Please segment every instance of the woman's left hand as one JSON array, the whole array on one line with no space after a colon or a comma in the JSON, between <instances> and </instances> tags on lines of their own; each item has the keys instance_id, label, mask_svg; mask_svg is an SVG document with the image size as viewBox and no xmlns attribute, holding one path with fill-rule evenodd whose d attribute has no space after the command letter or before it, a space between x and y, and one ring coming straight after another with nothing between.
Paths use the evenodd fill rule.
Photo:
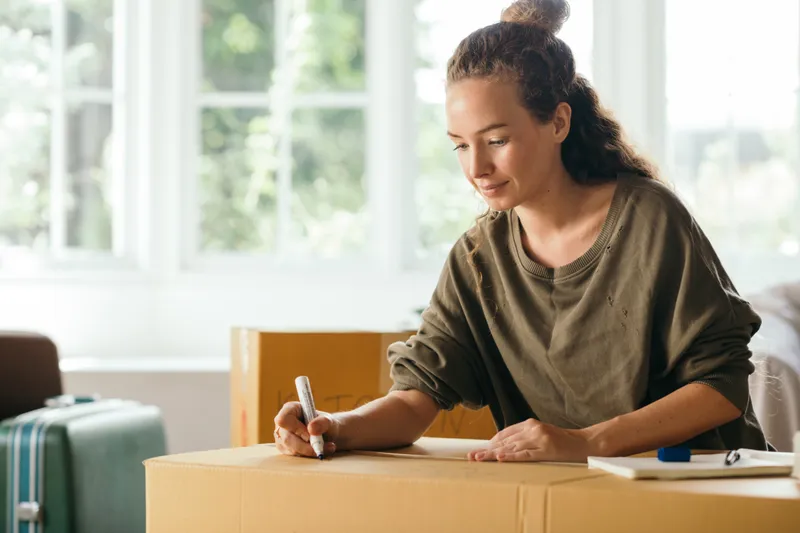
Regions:
<instances>
[{"instance_id":1,"label":"woman's left hand","mask_svg":"<svg viewBox=\"0 0 800 533\"><path fill-rule=\"evenodd\" d=\"M592 455L589 439L585 431L579 430L564 429L532 419L510 426L499 432L491 439L487 448L472 451L468 455L468 460L483 461L499 461L503 462L526 461L586 462L588 456Z\"/></svg>"}]
</instances>

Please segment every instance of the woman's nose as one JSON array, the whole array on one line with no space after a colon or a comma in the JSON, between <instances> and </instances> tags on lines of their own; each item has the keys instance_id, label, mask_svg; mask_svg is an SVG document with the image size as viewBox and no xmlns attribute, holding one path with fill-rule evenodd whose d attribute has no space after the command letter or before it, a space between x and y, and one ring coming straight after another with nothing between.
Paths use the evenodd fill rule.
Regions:
<instances>
[{"instance_id":1,"label":"woman's nose","mask_svg":"<svg viewBox=\"0 0 800 533\"><path fill-rule=\"evenodd\" d=\"M481 150L474 150L471 155L469 173L470 178L474 180L487 175L491 173L492 164L490 158Z\"/></svg>"}]
</instances>

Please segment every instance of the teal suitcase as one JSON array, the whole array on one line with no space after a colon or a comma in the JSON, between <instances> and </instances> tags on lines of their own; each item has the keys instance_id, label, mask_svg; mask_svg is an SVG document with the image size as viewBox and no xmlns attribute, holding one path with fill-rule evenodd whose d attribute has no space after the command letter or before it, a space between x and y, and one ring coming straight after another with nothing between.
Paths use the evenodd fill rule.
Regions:
<instances>
[{"instance_id":1,"label":"teal suitcase","mask_svg":"<svg viewBox=\"0 0 800 533\"><path fill-rule=\"evenodd\" d=\"M133 401L112 399L102 400L82 399L66 396L48 401L49 406L0 422L0 517L3 531L7 533L145 533L145 477L142 462L149 458L166 454L166 440L160 409Z\"/></svg>"}]
</instances>

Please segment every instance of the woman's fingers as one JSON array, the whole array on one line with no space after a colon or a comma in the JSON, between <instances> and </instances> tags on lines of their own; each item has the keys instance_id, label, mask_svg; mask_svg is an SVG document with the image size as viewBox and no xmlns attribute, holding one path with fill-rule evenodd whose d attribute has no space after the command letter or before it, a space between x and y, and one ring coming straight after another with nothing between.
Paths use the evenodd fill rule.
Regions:
<instances>
[{"instance_id":1,"label":"woman's fingers","mask_svg":"<svg viewBox=\"0 0 800 533\"><path fill-rule=\"evenodd\" d=\"M283 455L289 455L311 457L316 458L317 456L310 445L295 435L290 433L283 435L283 430L279 430L278 433L280 436L276 438L276 447ZM336 446L334 442L325 442L324 447L324 455L327 456L333 455L336 451Z\"/></svg>"},{"instance_id":2,"label":"woman's fingers","mask_svg":"<svg viewBox=\"0 0 800 533\"><path fill-rule=\"evenodd\" d=\"M532 418L510 426L497 433L490 441L490 447L493 447L502 442L510 439L521 434L534 430L538 426L542 423Z\"/></svg>"},{"instance_id":3,"label":"woman's fingers","mask_svg":"<svg viewBox=\"0 0 800 533\"><path fill-rule=\"evenodd\" d=\"M308 443L310 437L306 426L302 421L302 408L300 402L289 402L284 405L276 416L274 420L276 428L281 428L286 432L294 434Z\"/></svg>"},{"instance_id":4,"label":"woman's fingers","mask_svg":"<svg viewBox=\"0 0 800 533\"><path fill-rule=\"evenodd\" d=\"M468 460L473 461L480 460L479 458L483 456L487 449L485 448L483 449L478 449L468 452L467 457Z\"/></svg>"},{"instance_id":5,"label":"woman's fingers","mask_svg":"<svg viewBox=\"0 0 800 533\"><path fill-rule=\"evenodd\" d=\"M468 455L469 460L486 461L496 461L503 457L512 457L516 460L524 460L523 457L530 456L542 457L541 451L526 455L523 450L542 450L547 448L550 440L544 425L539 421L532 419L528 420L512 425L497 433L489 442L485 449L475 450Z\"/></svg>"},{"instance_id":6,"label":"woman's fingers","mask_svg":"<svg viewBox=\"0 0 800 533\"><path fill-rule=\"evenodd\" d=\"M334 442L326 442L324 445L324 454L325 456L329 456L334 454L336 450L336 446Z\"/></svg>"},{"instance_id":7,"label":"woman's fingers","mask_svg":"<svg viewBox=\"0 0 800 533\"><path fill-rule=\"evenodd\" d=\"M531 442L531 434L526 432L519 432L497 441L491 441L487 449L492 450L511 449L512 451L522 444L525 443Z\"/></svg>"},{"instance_id":8,"label":"woman's fingers","mask_svg":"<svg viewBox=\"0 0 800 533\"><path fill-rule=\"evenodd\" d=\"M298 455L310 457L316 457L316 454L310 444L293 433L283 429L278 429L277 433L276 444L281 452L293 455Z\"/></svg>"},{"instance_id":9,"label":"woman's fingers","mask_svg":"<svg viewBox=\"0 0 800 533\"><path fill-rule=\"evenodd\" d=\"M497 434L490 440L485 448L474 450L468 453L468 460L494 460L498 451L515 451L517 446L524 442L529 438L521 424L516 424L505 429Z\"/></svg>"},{"instance_id":10,"label":"woman's fingers","mask_svg":"<svg viewBox=\"0 0 800 533\"><path fill-rule=\"evenodd\" d=\"M323 435L327 433L331 427L331 419L326 416L317 416L308 426L308 431L316 435Z\"/></svg>"},{"instance_id":11,"label":"woman's fingers","mask_svg":"<svg viewBox=\"0 0 800 533\"><path fill-rule=\"evenodd\" d=\"M477 460L482 461L497 461L501 455L513 453L523 450L528 446L532 445L531 443L513 442L507 444L485 450L485 451L477 456Z\"/></svg>"},{"instance_id":12,"label":"woman's fingers","mask_svg":"<svg viewBox=\"0 0 800 533\"><path fill-rule=\"evenodd\" d=\"M531 462L547 460L547 459L541 450L531 449L523 449L523 450L508 452L498 452L496 455L496 460L500 462Z\"/></svg>"}]
</instances>

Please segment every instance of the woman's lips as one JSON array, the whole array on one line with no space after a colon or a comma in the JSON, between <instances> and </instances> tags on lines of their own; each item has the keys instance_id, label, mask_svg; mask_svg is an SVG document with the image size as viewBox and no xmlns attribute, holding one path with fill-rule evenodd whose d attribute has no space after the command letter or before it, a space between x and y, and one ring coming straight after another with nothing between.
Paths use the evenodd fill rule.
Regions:
<instances>
[{"instance_id":1,"label":"woman's lips","mask_svg":"<svg viewBox=\"0 0 800 533\"><path fill-rule=\"evenodd\" d=\"M502 189L508 182L501 182L503 183L489 184L479 186L479 190L486 196L492 196L496 195L500 193Z\"/></svg>"}]
</instances>

